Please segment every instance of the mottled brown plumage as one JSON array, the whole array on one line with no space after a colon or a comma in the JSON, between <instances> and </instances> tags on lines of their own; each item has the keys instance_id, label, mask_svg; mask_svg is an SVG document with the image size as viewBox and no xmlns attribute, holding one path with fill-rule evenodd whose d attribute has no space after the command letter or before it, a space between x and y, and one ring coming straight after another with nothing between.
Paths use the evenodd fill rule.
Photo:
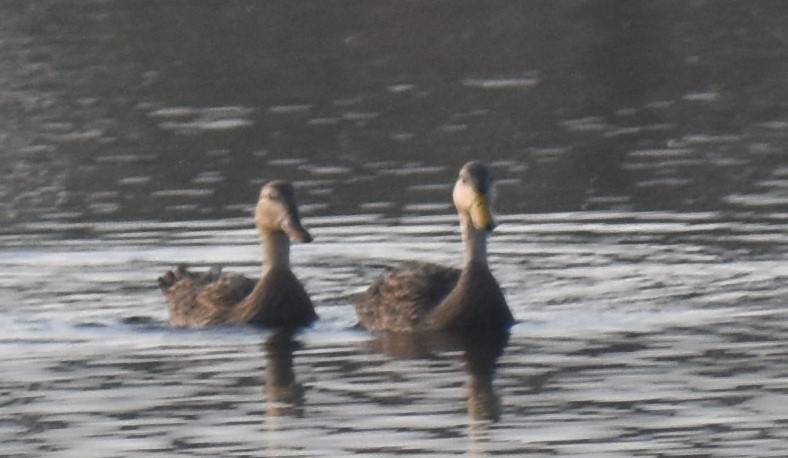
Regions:
<instances>
[{"instance_id":1,"label":"mottled brown plumage","mask_svg":"<svg viewBox=\"0 0 788 458\"><path fill-rule=\"evenodd\" d=\"M407 262L397 267L390 267L363 293L353 298L360 324L368 329L379 330L405 331L416 327L423 318L424 314L443 301L456 285L461 273L460 269L446 267L430 263Z\"/></svg>"},{"instance_id":2,"label":"mottled brown plumage","mask_svg":"<svg viewBox=\"0 0 788 458\"><path fill-rule=\"evenodd\" d=\"M411 262L396 268L389 269L366 291L353 298L360 325L371 330L405 332L428 330L465 329L507 329L515 322L503 294L496 280L487 266L486 236L494 228L489 201L493 195L492 178L489 169L481 162L469 162L461 170L453 192L453 200L458 211L466 250L466 260L462 270L433 264Z\"/></svg>"},{"instance_id":3,"label":"mottled brown plumage","mask_svg":"<svg viewBox=\"0 0 788 458\"><path fill-rule=\"evenodd\" d=\"M290 239L301 242L311 242L311 236L301 224L292 186L288 182L274 181L262 188L255 213L255 220L265 253L261 279L256 282L239 274L221 272L221 268L213 267L204 274L192 273L183 264L159 277L158 282L169 304L170 325L180 327L198 327L211 325L248 323L267 326L294 327L308 325L317 318L311 300L302 285L292 272L289 265L289 251Z\"/></svg>"}]
</instances>

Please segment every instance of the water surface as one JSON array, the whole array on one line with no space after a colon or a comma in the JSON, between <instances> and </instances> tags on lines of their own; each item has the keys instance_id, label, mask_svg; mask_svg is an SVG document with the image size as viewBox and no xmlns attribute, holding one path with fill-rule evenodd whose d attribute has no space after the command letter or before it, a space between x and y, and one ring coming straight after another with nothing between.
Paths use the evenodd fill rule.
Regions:
<instances>
[{"instance_id":1,"label":"water surface","mask_svg":"<svg viewBox=\"0 0 788 458\"><path fill-rule=\"evenodd\" d=\"M597 454L607 456L703 455L724 456L780 456L784 451L787 380L784 341L786 283L784 215L772 215L774 225L722 218L714 214L569 213L538 216L506 216L492 240L491 259L518 322L495 365L496 350L485 350L484 341L392 340L354 329L355 317L345 295L365 287L388 259L422 259L455 263L460 251L453 217L408 221L410 232L377 219L309 219L316 242L294 247L294 267L316 302L321 321L293 337L252 329L174 330L166 326L166 308L152 281L175 258L193 262L220 262L253 276L258 269L254 233L241 221L191 228L149 225L141 228L100 223L85 228L99 244L76 240L43 241L31 247L26 240L9 239L1 261L5 275L0 284L10 305L3 313L1 345L8 370L0 378L4 395L3 450L11 456L64 456L205 455L332 456L354 454ZM169 240L163 248L152 239Z\"/></svg>"},{"instance_id":2,"label":"water surface","mask_svg":"<svg viewBox=\"0 0 788 458\"><path fill-rule=\"evenodd\" d=\"M0 3L0 347L0 455L18 457L455 455L482 456L783 456L788 438L786 326L788 219L787 9L777 2L561 1L482 4L473 1L367 2L338 1L126 2L36 0ZM413 259L458 265L462 251L449 193L458 168L468 159L486 159L498 177L498 227L491 238L490 261L518 321L507 340L434 336L405 339L357 331L348 296L363 289L391 262ZM217 263L251 276L259 273L260 253L250 216L260 184L277 177L294 181L314 243L293 247L293 267L316 303L321 321L294 336L247 328L172 330L155 279L178 261L204 268Z\"/></svg>"}]
</instances>

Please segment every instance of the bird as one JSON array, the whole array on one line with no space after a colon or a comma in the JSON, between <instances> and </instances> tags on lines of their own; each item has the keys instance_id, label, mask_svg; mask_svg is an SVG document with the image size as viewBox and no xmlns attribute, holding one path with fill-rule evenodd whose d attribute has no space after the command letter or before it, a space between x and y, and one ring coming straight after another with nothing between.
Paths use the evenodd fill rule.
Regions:
<instances>
[{"instance_id":1,"label":"bird","mask_svg":"<svg viewBox=\"0 0 788 458\"><path fill-rule=\"evenodd\" d=\"M465 250L464 266L460 269L429 263L410 261L398 266L386 268L380 277L365 291L351 298L360 327L373 331L407 332L481 329L507 331L515 322L499 284L489 269L487 255L487 238L495 226L492 210L494 195L494 183L490 167L482 161L470 161L461 168L452 193L453 201L458 213Z\"/></svg>"},{"instance_id":2,"label":"bird","mask_svg":"<svg viewBox=\"0 0 788 458\"><path fill-rule=\"evenodd\" d=\"M200 327L216 325L252 324L261 326L293 328L309 325L318 318L308 293L290 268L290 241L305 243L312 242L312 236L302 224L296 201L294 188L289 181L277 180L268 183L261 188L255 211L255 224L259 234L264 253L260 280L256 281L236 273L223 273L221 266L214 266L204 273L193 273L183 263L158 278L158 284L169 305L169 324L174 327Z\"/></svg>"}]
</instances>

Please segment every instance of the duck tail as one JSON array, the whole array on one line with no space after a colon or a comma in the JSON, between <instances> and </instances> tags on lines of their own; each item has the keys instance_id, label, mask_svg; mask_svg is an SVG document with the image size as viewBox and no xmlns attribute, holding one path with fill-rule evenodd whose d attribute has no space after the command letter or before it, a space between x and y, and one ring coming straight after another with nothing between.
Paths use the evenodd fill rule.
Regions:
<instances>
[{"instance_id":1,"label":"duck tail","mask_svg":"<svg viewBox=\"0 0 788 458\"><path fill-rule=\"evenodd\" d=\"M175 273L171 270L165 273L164 275L160 276L157 280L159 288L165 291L168 289L177 281Z\"/></svg>"},{"instance_id":2,"label":"duck tail","mask_svg":"<svg viewBox=\"0 0 788 458\"><path fill-rule=\"evenodd\" d=\"M163 291L165 291L175 284L179 280L185 276L190 275L187 269L186 264L179 264L176 268L168 271L157 279L158 285Z\"/></svg>"}]
</instances>

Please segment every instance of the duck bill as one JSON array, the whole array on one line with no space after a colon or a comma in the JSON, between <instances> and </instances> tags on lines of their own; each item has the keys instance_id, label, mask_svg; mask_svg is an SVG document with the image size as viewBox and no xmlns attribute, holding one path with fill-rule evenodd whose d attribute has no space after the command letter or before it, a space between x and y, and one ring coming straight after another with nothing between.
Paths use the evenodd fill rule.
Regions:
<instances>
[{"instance_id":1,"label":"duck bill","mask_svg":"<svg viewBox=\"0 0 788 458\"><path fill-rule=\"evenodd\" d=\"M475 198L470 210L471 221L475 229L489 232L493 230L495 223L490 208L487 197L479 193Z\"/></svg>"},{"instance_id":2,"label":"duck bill","mask_svg":"<svg viewBox=\"0 0 788 458\"><path fill-rule=\"evenodd\" d=\"M293 213L287 215L282 224L282 229L291 240L300 243L310 243L313 239L311 235L302 224L297 214L291 214Z\"/></svg>"}]
</instances>

